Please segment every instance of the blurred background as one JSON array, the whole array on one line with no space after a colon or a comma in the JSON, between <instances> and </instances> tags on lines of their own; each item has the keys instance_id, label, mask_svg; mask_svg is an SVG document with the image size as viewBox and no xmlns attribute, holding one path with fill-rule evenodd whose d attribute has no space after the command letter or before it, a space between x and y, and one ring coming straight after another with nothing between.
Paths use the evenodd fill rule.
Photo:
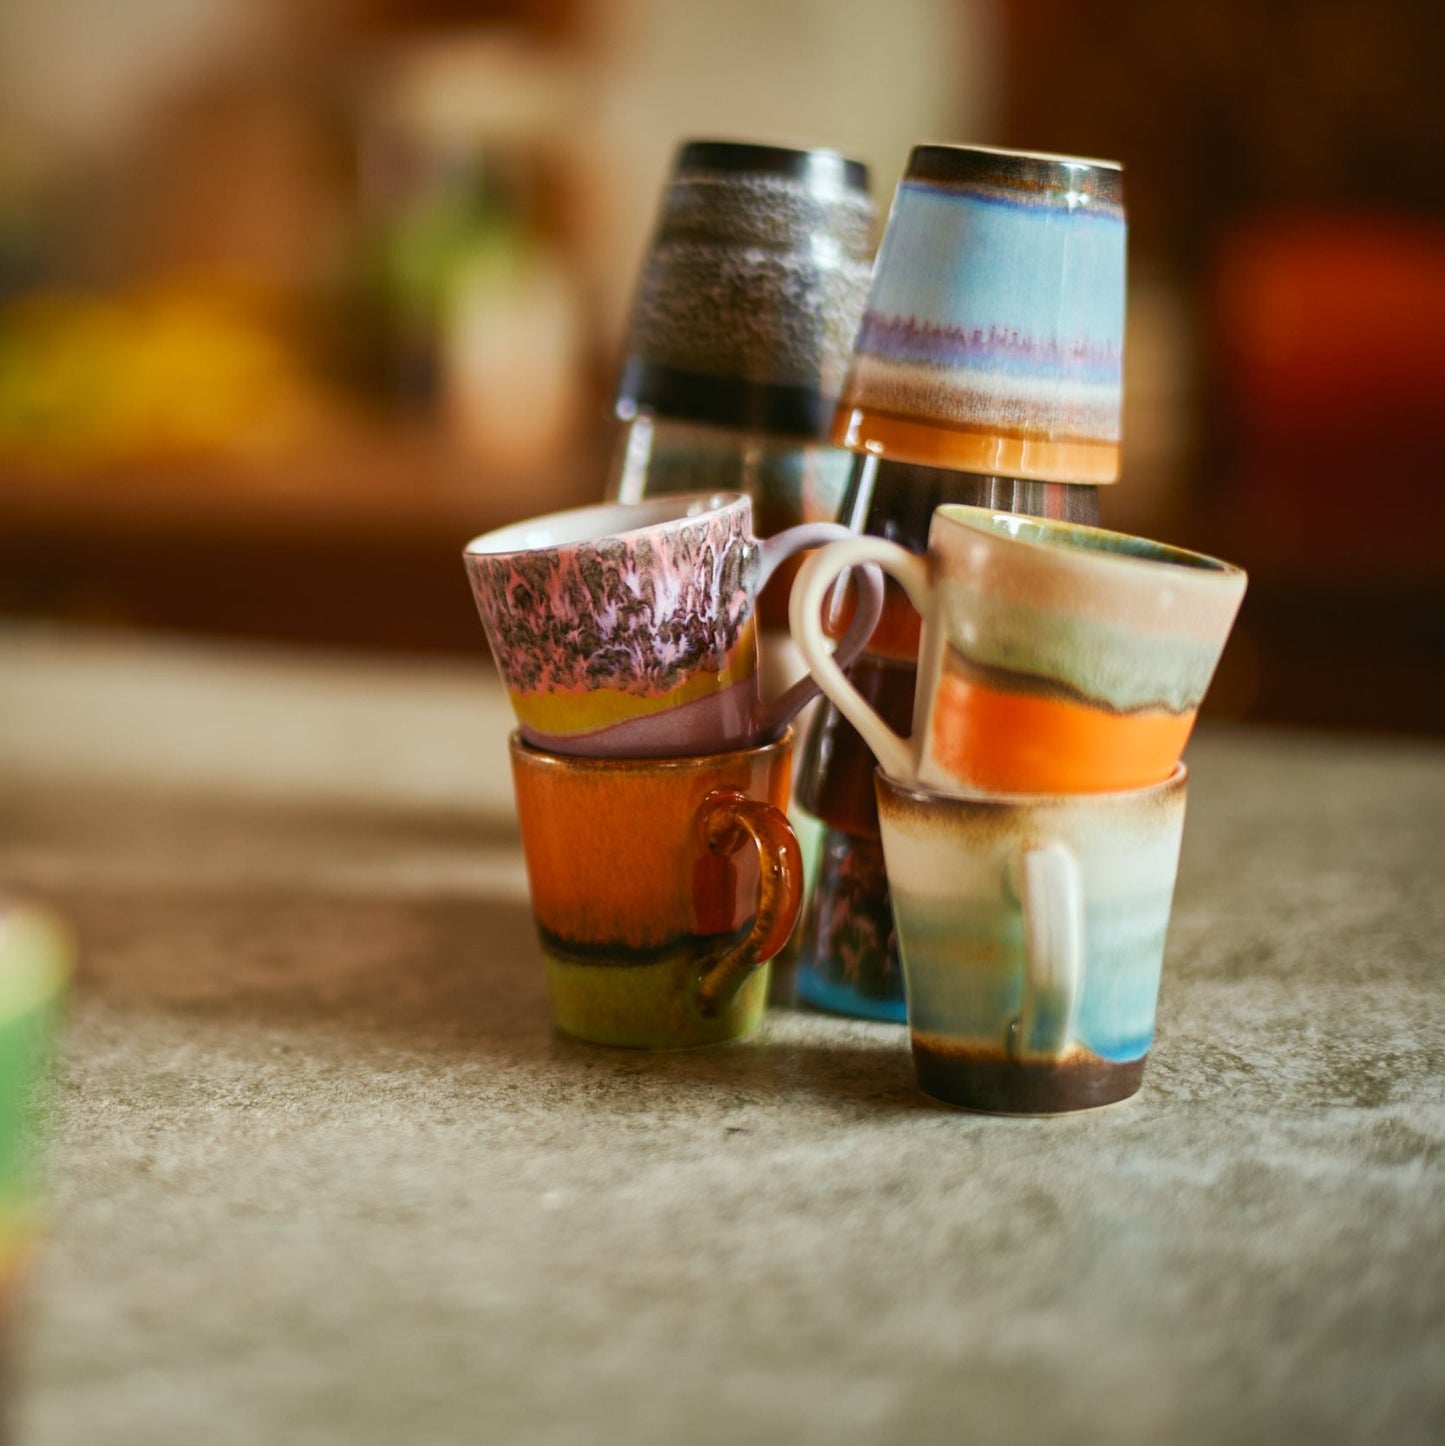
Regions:
<instances>
[{"instance_id":1,"label":"blurred background","mask_svg":"<svg viewBox=\"0 0 1445 1446\"><path fill-rule=\"evenodd\" d=\"M1109 0L219 0L9 0L0 10L0 616L410 653L478 653L483 646L457 554L468 537L503 521L599 497L613 435L608 406L633 284L675 143L689 135L829 145L869 162L882 214L913 142L924 137L1111 157L1124 161L1131 231L1124 479L1104 496L1106 523L1219 553L1249 568L1252 590L1208 706L1215 715L1445 735L1445 85L1445 6L1401 0Z\"/></svg>"}]
</instances>

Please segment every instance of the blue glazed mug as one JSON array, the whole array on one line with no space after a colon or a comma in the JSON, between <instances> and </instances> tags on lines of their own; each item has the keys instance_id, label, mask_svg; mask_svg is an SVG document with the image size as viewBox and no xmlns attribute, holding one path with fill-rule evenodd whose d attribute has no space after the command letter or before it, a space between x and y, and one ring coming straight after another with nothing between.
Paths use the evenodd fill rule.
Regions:
<instances>
[{"instance_id":1,"label":"blue glazed mug","mask_svg":"<svg viewBox=\"0 0 1445 1446\"><path fill-rule=\"evenodd\" d=\"M1075 484L1108 484L1118 479L1125 297L1126 225L1121 167L1115 162L976 147L916 146L895 195L833 425L834 445L897 461L993 476Z\"/></svg>"},{"instance_id":2,"label":"blue glazed mug","mask_svg":"<svg viewBox=\"0 0 1445 1446\"><path fill-rule=\"evenodd\" d=\"M1181 763L1161 785L1129 791L1057 796L943 795L876 775L881 831L904 981L915 1066L923 1092L947 1103L987 1112L1051 1114L1115 1103L1138 1091L1150 1047L1184 821L1187 771Z\"/></svg>"}]
</instances>

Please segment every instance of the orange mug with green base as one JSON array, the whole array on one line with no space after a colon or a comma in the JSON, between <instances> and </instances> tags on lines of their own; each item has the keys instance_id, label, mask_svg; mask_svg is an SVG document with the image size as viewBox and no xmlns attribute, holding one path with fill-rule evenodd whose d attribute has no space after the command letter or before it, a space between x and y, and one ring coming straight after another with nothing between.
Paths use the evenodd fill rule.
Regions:
<instances>
[{"instance_id":1,"label":"orange mug with green base","mask_svg":"<svg viewBox=\"0 0 1445 1446\"><path fill-rule=\"evenodd\" d=\"M860 733L888 778L950 794L1062 795L1143 788L1169 779L1184 749L1245 592L1246 573L1214 558L1104 529L950 503L935 510L924 557L875 536L832 543L803 563L789 600L793 635L819 685ZM817 622L818 610L843 569L872 562L896 579L922 618L912 734L905 738L892 731L842 673Z\"/></svg>"},{"instance_id":2,"label":"orange mug with green base","mask_svg":"<svg viewBox=\"0 0 1445 1446\"><path fill-rule=\"evenodd\" d=\"M711 1044L742 1036L757 1026L767 1003L769 961L784 947L796 921L802 894L802 856L785 814L791 787L791 731L780 740L755 748L688 758L590 758L547 752L511 737L512 772L533 908L545 962L555 1021L561 1032L593 1043L662 1050Z\"/></svg>"}]
</instances>

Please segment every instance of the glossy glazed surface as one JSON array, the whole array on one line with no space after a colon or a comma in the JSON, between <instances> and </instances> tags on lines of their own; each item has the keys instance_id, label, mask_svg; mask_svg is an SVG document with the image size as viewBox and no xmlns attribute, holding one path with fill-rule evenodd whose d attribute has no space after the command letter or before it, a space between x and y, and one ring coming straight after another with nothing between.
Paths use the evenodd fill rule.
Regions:
<instances>
[{"instance_id":1,"label":"glossy glazed surface","mask_svg":"<svg viewBox=\"0 0 1445 1446\"><path fill-rule=\"evenodd\" d=\"M1167 778L1182 752L1246 588L1244 572L1214 559L1106 530L947 504L935 513L926 558L870 537L832 544L801 569L792 602L793 634L820 685L862 734L882 767L896 779L946 791L1005 793L1100 792L1146 786ZM906 737L889 725L833 663L811 617L836 571L867 562L879 563L900 585L923 619L912 731Z\"/></svg>"},{"instance_id":2,"label":"glossy glazed surface","mask_svg":"<svg viewBox=\"0 0 1445 1446\"><path fill-rule=\"evenodd\" d=\"M533 909L547 969L556 1023L563 1032L598 1043L655 1048L684 1047L736 1037L755 1028L767 1001L766 963L788 940L801 902L801 861L785 816L791 785L791 739L757 749L708 757L661 760L592 760L544 753L513 737L512 771ZM707 828L719 796L732 794L751 802L758 846ZM736 993L710 1001L707 978L731 955L738 965ZM730 802L723 823L737 819ZM740 947L752 956L737 960Z\"/></svg>"},{"instance_id":3,"label":"glossy glazed surface","mask_svg":"<svg viewBox=\"0 0 1445 1446\"><path fill-rule=\"evenodd\" d=\"M1032 793L1105 791L1142 787L1166 779L1181 756L1246 589L1245 573L1216 560L1104 530L950 505L939 509L930 532L930 568L934 586L934 611L926 629L915 715L923 720L919 780L929 786Z\"/></svg>"},{"instance_id":4,"label":"glossy glazed surface","mask_svg":"<svg viewBox=\"0 0 1445 1446\"><path fill-rule=\"evenodd\" d=\"M805 1004L834 1013L897 1023L906 1020L903 979L896 946L883 851L878 837L864 837L828 827L819 839L811 895L800 927L794 992Z\"/></svg>"},{"instance_id":5,"label":"glossy glazed surface","mask_svg":"<svg viewBox=\"0 0 1445 1446\"><path fill-rule=\"evenodd\" d=\"M616 406L624 421L646 411L665 417L790 436L820 438L826 431L868 291L874 211L864 167L832 152L710 142L683 145L666 188L635 296Z\"/></svg>"},{"instance_id":6,"label":"glossy glazed surface","mask_svg":"<svg viewBox=\"0 0 1445 1446\"><path fill-rule=\"evenodd\" d=\"M985 1110L1049 1112L1089 1107L1124 1097L1136 1090L1150 1046L1185 813L1186 775L1181 766L1168 782L1153 788L1108 794L1028 799L952 797L900 786L878 774L880 824L908 1002L908 1018L920 1080L926 1090L954 1104ZM1056 1048L1038 1053L1017 1032L1029 976L1028 923L1017 876L1024 856L1048 848L1067 854L1081 894L1081 954L1077 992L1066 1005L1070 1022Z\"/></svg>"},{"instance_id":7,"label":"glossy glazed surface","mask_svg":"<svg viewBox=\"0 0 1445 1446\"><path fill-rule=\"evenodd\" d=\"M916 147L894 199L831 435L838 445L920 465L1072 483L1110 483L1118 477L1126 230L1119 170L1110 163L1011 155L960 147Z\"/></svg>"},{"instance_id":8,"label":"glossy glazed surface","mask_svg":"<svg viewBox=\"0 0 1445 1446\"><path fill-rule=\"evenodd\" d=\"M811 523L760 542L753 535L751 501L740 493L698 494L647 500L634 506L606 505L539 517L472 540L463 557L478 611L522 732L537 747L586 756L657 757L724 751L776 737L817 690L808 680L765 702L760 689L756 596L779 563L800 551L849 534L835 523ZM869 602L844 650L851 659L866 638L878 602L877 583L863 586Z\"/></svg>"}]
</instances>

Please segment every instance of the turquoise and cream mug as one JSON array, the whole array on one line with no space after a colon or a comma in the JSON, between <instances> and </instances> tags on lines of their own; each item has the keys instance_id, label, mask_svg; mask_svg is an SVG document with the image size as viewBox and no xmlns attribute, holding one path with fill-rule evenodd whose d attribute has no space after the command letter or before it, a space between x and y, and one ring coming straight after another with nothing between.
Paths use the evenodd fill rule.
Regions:
<instances>
[{"instance_id":1,"label":"turquoise and cream mug","mask_svg":"<svg viewBox=\"0 0 1445 1446\"><path fill-rule=\"evenodd\" d=\"M1121 1100L1138 1091L1151 1041L1185 813L1187 771L1182 763L1165 783L1130 791L1045 797L938 794L875 774L883 845L918 1080L925 1093L951 1104L989 1112L1047 1114L1088 1108Z\"/></svg>"}]
</instances>

